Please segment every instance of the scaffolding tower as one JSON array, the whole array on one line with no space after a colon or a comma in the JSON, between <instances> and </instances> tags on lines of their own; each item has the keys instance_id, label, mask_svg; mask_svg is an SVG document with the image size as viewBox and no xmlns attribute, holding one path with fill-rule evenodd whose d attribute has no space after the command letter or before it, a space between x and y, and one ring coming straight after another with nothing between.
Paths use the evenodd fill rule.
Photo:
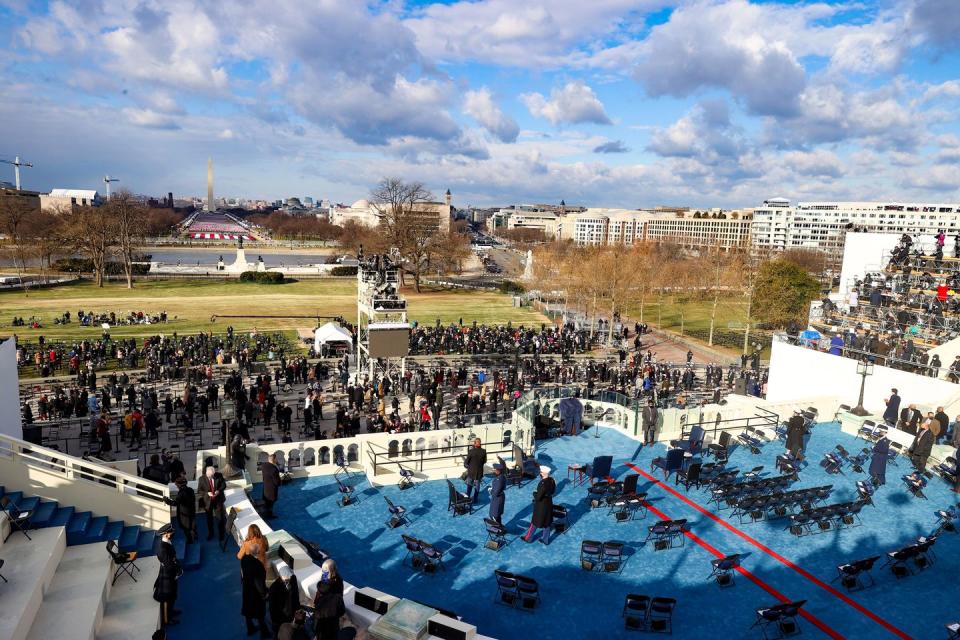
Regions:
<instances>
[{"instance_id":1,"label":"scaffolding tower","mask_svg":"<svg viewBox=\"0 0 960 640\"><path fill-rule=\"evenodd\" d=\"M407 304L399 292L400 268L390 256L380 254L369 257L358 256L357 283L357 296L358 332L356 358L358 379L365 372L372 380L378 375L384 378L398 371L401 377L405 374L405 360L409 351L410 327L407 317Z\"/></svg>"}]
</instances>

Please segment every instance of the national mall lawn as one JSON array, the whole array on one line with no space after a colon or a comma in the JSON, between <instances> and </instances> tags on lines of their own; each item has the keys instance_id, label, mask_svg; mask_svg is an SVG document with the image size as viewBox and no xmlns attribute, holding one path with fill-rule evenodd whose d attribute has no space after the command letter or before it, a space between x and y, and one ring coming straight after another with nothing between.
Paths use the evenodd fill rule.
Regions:
<instances>
[{"instance_id":1,"label":"national mall lawn","mask_svg":"<svg viewBox=\"0 0 960 640\"><path fill-rule=\"evenodd\" d=\"M306 280L273 285L220 281L174 279L136 281L133 289L127 289L124 283L110 282L100 289L89 281L45 289L0 291L0 337L16 333L21 340L35 341L40 334L49 340L97 339L103 330L99 327L82 327L75 321L78 309L97 314L114 312L119 316L141 311L152 316L165 311L169 317L166 325L120 325L109 329L113 338L162 334L224 333L230 324L236 331L284 329L293 340L297 328L315 328L316 319L283 317L294 315L342 316L348 322L357 323L356 282L352 277ZM529 307L515 308L510 296L492 292L463 289L448 289L424 286L422 293L416 294L411 287L403 290L410 320L432 326L439 319L444 323L508 323L539 327L547 318ZM14 316L29 320L32 315L41 321L42 329L11 326ZM219 315L273 315L281 318L218 318L213 323L210 316ZM72 323L56 326L53 321L66 311L70 311Z\"/></svg>"}]
</instances>

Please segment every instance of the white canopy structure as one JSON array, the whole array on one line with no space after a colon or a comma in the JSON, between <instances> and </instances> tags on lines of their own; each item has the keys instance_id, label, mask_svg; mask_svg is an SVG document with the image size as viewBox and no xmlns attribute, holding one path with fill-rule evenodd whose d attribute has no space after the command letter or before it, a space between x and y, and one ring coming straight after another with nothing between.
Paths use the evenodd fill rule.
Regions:
<instances>
[{"instance_id":1,"label":"white canopy structure","mask_svg":"<svg viewBox=\"0 0 960 640\"><path fill-rule=\"evenodd\" d=\"M324 344L335 343L346 343L348 349L352 350L352 346L353 340L351 335L347 330L332 322L328 322L314 331L314 348L317 353L321 352L321 348Z\"/></svg>"}]
</instances>

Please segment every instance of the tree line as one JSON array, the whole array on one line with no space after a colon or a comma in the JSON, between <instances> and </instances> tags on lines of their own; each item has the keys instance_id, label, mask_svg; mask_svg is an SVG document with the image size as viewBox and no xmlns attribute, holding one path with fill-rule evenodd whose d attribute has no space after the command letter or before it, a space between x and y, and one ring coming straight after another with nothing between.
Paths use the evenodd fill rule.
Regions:
<instances>
[{"instance_id":1,"label":"tree line","mask_svg":"<svg viewBox=\"0 0 960 640\"><path fill-rule=\"evenodd\" d=\"M670 243L648 241L626 246L578 246L570 242L555 243L537 248L534 254L534 278L543 293L593 317L631 316L633 320L644 323L644 306L654 301L662 304L664 296L681 295L694 298L704 305L709 315L708 343L713 345L717 326L718 311L727 304L740 305L746 352L751 328L780 329L794 322L805 326L810 302L820 295L822 287L818 277L825 267L824 257L804 251L789 251L776 254L753 251L730 251L709 247L694 251Z\"/></svg>"},{"instance_id":2,"label":"tree line","mask_svg":"<svg viewBox=\"0 0 960 640\"><path fill-rule=\"evenodd\" d=\"M0 199L0 230L6 237L5 250L11 256L18 273L21 277L30 260L38 260L42 277L45 269L50 269L56 256L80 256L90 262L97 286L103 287L108 262L115 259L121 265L128 289L133 287L134 263L147 236L159 235L181 220L184 216L168 209L154 209L145 206L128 191L120 190L101 206L70 206L58 211L45 211L38 209L26 198L8 197Z\"/></svg>"}]
</instances>

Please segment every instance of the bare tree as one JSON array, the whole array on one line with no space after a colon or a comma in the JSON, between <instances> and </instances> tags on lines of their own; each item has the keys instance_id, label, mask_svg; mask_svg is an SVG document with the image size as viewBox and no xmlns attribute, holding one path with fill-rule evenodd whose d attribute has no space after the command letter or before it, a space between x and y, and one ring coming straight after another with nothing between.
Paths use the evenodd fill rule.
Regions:
<instances>
[{"instance_id":1,"label":"bare tree","mask_svg":"<svg viewBox=\"0 0 960 640\"><path fill-rule=\"evenodd\" d=\"M109 254L117 242L117 234L113 216L107 211L107 207L77 206L64 215L64 226L65 238L72 249L90 259L97 286L102 288Z\"/></svg>"},{"instance_id":2,"label":"bare tree","mask_svg":"<svg viewBox=\"0 0 960 640\"><path fill-rule=\"evenodd\" d=\"M413 274L415 291L421 292L420 280L422 275L428 268L437 248L439 227L436 213L423 205L432 199L432 195L421 182L404 183L400 178L384 178L371 193L371 202L380 217L382 231L390 243L397 248L402 259L402 270Z\"/></svg>"},{"instance_id":3,"label":"bare tree","mask_svg":"<svg viewBox=\"0 0 960 640\"><path fill-rule=\"evenodd\" d=\"M116 235L116 251L123 267L128 289L133 289L133 264L136 250L143 246L147 224L147 212L144 206L138 202L128 190L122 190L112 196L103 208Z\"/></svg>"},{"instance_id":4,"label":"bare tree","mask_svg":"<svg viewBox=\"0 0 960 640\"><path fill-rule=\"evenodd\" d=\"M0 197L0 230L7 238L7 249L13 260L22 287L26 294L27 288L23 278L27 260L30 256L32 231L31 218L37 211L26 198L15 196Z\"/></svg>"}]
</instances>

